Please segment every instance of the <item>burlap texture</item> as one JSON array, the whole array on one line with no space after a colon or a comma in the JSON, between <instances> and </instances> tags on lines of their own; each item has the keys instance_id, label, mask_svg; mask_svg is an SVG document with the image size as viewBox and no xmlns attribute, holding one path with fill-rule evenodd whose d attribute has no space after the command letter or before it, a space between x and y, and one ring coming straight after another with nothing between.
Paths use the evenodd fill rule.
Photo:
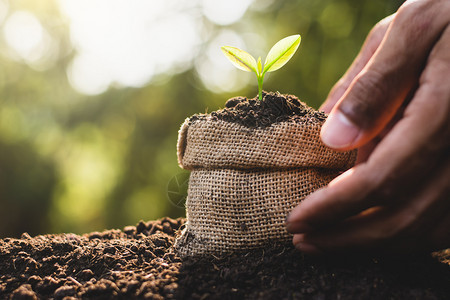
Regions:
<instances>
[{"instance_id":1,"label":"burlap texture","mask_svg":"<svg viewBox=\"0 0 450 300\"><path fill-rule=\"evenodd\" d=\"M322 122L312 119L305 119L293 122L280 122L265 128L251 128L235 123L210 119L191 121L187 119L181 127L177 147L179 164L185 169L191 170L199 168L233 168L242 169L265 168L286 168L309 167L336 169L347 169L353 165L355 157L355 152L339 152L326 147L319 138Z\"/></svg>"},{"instance_id":2,"label":"burlap texture","mask_svg":"<svg viewBox=\"0 0 450 300\"><path fill-rule=\"evenodd\" d=\"M290 243L292 236L285 230L285 219L289 212L310 193L324 186L343 171L353 165L356 157L356 151L339 152L331 149L322 144L319 137L320 129L323 121L307 119L276 123L264 128L251 128L235 123L215 119L207 118L193 120L187 119L180 129L177 149L180 166L191 171L186 207L187 211L187 224L181 235L175 242L175 249L182 257L209 254L220 254L263 247L269 243Z\"/></svg>"}]
</instances>

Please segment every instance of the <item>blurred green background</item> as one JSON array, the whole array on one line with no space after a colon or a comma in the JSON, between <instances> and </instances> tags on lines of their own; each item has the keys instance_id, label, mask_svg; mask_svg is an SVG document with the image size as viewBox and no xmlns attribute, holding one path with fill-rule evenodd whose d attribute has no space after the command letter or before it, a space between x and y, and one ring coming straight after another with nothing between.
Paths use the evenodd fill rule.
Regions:
<instances>
[{"instance_id":1,"label":"blurred green background","mask_svg":"<svg viewBox=\"0 0 450 300\"><path fill-rule=\"evenodd\" d=\"M262 0L192 1L174 0L137 1L87 0L36 1L30 0L0 0L0 237L15 237L26 231L33 235L37 234L67 232L83 233L108 228L117 228L164 216L176 217L185 215L183 205L179 201L186 187L186 174L177 166L176 153L177 130L184 119L193 113L211 111L222 107L228 98L238 95L254 97L257 92L255 75L235 69L220 52L220 45L236 46L263 58L273 44L283 37L298 33L302 34L302 44L293 59L282 69L266 77L264 89L294 94L310 105L317 108L357 54L368 32L377 21L396 11L402 1L372 0L305 0L289 1Z\"/></svg>"}]
</instances>

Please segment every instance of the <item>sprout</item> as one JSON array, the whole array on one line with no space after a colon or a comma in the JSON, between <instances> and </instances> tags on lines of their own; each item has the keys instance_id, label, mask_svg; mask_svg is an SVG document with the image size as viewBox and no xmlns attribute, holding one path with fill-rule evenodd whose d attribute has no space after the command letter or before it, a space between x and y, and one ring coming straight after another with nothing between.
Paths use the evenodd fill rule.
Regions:
<instances>
[{"instance_id":1,"label":"sprout","mask_svg":"<svg viewBox=\"0 0 450 300\"><path fill-rule=\"evenodd\" d=\"M226 57L230 60L233 65L242 70L255 73L258 81L259 99L262 100L262 89L264 77L267 72L271 72L279 69L289 61L299 47L301 40L301 35L292 35L281 40L274 45L270 50L267 56L263 68L260 56L256 62L255 58L245 51L235 47L227 46L220 47L222 50Z\"/></svg>"}]
</instances>

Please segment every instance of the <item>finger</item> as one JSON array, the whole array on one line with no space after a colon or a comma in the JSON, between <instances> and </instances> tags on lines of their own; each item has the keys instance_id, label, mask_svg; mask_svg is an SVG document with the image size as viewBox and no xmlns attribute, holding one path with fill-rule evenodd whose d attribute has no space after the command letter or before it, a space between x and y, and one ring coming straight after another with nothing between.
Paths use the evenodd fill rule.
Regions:
<instances>
[{"instance_id":1,"label":"finger","mask_svg":"<svg viewBox=\"0 0 450 300\"><path fill-rule=\"evenodd\" d=\"M440 240L430 240L428 232L434 231L438 234L444 234L449 232L446 218L450 209L448 198L450 171L450 165L447 161L440 171L435 174L408 205L394 208L382 208L343 222L325 230L303 234L295 235L293 239L294 244L301 252L316 254L331 252L368 251L378 251L389 252L408 251L413 252L425 250L437 250L450 246L450 236L437 236ZM437 227L440 231L433 229Z\"/></svg>"},{"instance_id":2,"label":"finger","mask_svg":"<svg viewBox=\"0 0 450 300\"><path fill-rule=\"evenodd\" d=\"M378 145L366 162L358 165L332 181L327 187L310 195L292 211L287 220L289 230L294 233L307 232L314 228L326 226L332 223L337 222L373 206L384 205L390 201L401 202L408 198L421 183L435 170L442 159L446 159L450 152L450 85L448 85L448 74L450 74L450 54L448 50L450 46L450 28L447 28L431 53L429 60L420 81L420 87L406 109L403 117Z\"/></svg>"},{"instance_id":3,"label":"finger","mask_svg":"<svg viewBox=\"0 0 450 300\"><path fill-rule=\"evenodd\" d=\"M358 55L343 77L334 85L325 101L319 109L329 114L333 107L346 91L355 77L356 77L365 66L377 49L381 42L394 15L392 15L385 18L375 25L375 27L371 30Z\"/></svg>"},{"instance_id":4,"label":"finger","mask_svg":"<svg viewBox=\"0 0 450 300\"><path fill-rule=\"evenodd\" d=\"M355 78L346 92L333 109L322 129L321 136L324 143L333 148L345 150L361 146L378 134L392 118L418 79L432 46L437 41L449 22L450 8L450 1L415 1L404 4L393 19L380 46L365 67Z\"/></svg>"},{"instance_id":5,"label":"finger","mask_svg":"<svg viewBox=\"0 0 450 300\"><path fill-rule=\"evenodd\" d=\"M356 214L374 205L374 202L368 197L371 190L368 186L372 183L366 166L362 164L351 169L335 179L325 188L319 190L311 194L292 210L286 221L287 230L292 233L301 233L313 231L318 228L322 228L341 220ZM349 197L350 193L353 196Z\"/></svg>"}]
</instances>

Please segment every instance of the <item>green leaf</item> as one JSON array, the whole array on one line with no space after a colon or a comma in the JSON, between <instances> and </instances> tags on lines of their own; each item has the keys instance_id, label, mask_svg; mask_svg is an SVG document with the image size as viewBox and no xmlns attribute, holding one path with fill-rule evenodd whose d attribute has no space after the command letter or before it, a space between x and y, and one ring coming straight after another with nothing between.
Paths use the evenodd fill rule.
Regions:
<instances>
[{"instance_id":1,"label":"green leaf","mask_svg":"<svg viewBox=\"0 0 450 300\"><path fill-rule=\"evenodd\" d=\"M274 45L269 52L265 60L263 73L270 72L277 70L286 64L291 58L299 47L301 40L301 35L292 35L281 40Z\"/></svg>"},{"instance_id":2,"label":"green leaf","mask_svg":"<svg viewBox=\"0 0 450 300\"><path fill-rule=\"evenodd\" d=\"M257 68L256 61L253 56L252 56L248 53L238 48L233 47L229 46L222 46L221 49L225 55L231 62L233 65L242 70L247 71L252 71L258 74L257 72Z\"/></svg>"},{"instance_id":3,"label":"green leaf","mask_svg":"<svg viewBox=\"0 0 450 300\"><path fill-rule=\"evenodd\" d=\"M257 74L258 78L262 73L262 68L261 57L258 57L257 64L257 72L258 70Z\"/></svg>"}]
</instances>

